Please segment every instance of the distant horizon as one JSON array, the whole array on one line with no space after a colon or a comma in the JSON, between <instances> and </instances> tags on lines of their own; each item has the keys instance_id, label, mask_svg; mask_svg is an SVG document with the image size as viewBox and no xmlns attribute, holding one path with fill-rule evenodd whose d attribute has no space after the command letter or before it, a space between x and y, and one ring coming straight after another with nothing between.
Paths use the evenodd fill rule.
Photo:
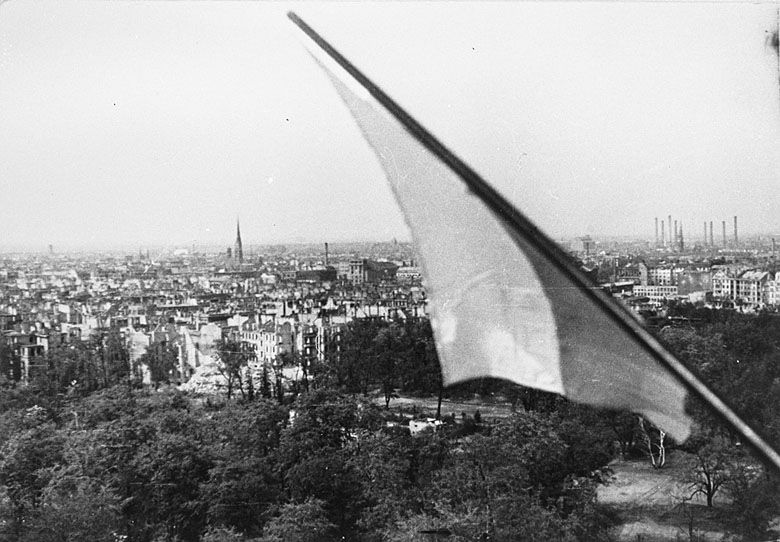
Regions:
<instances>
[{"instance_id":1,"label":"distant horizon","mask_svg":"<svg viewBox=\"0 0 780 542\"><path fill-rule=\"evenodd\" d=\"M148 251L153 258L163 252L170 252L183 249L192 252L193 246L196 253L219 254L233 248L233 240L223 243L205 242L173 243L121 244L99 246L77 245L53 245L53 254L96 253L119 253L138 256L140 249L144 254ZM325 241L300 239L292 239L285 241L275 241L259 242L247 241L244 232L242 236L245 258L251 256L251 251L264 247L321 247L324 254L324 243L328 243L331 251L344 245L360 245L391 244L395 242L406 245L415 245L411 239L397 238L372 238L334 239ZM583 233L579 235L561 236L551 239L557 243L567 243L583 237L589 237L597 242L655 242L654 235L604 234ZM23 246L0 242L0 254L49 254L49 245ZM739 231L739 241L776 238L780 242L780 232L745 232ZM684 240L686 244L700 244L703 236L685 235ZM715 248L721 247L722 235L719 230L714 233ZM727 229L727 244L733 241L733 232Z\"/></svg>"}]
</instances>

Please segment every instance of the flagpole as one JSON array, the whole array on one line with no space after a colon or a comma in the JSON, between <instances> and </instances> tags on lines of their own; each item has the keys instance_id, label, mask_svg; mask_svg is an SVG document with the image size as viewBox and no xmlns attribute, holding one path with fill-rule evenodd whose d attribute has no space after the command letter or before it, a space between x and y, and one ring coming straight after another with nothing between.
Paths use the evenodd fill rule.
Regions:
<instances>
[{"instance_id":1,"label":"flagpole","mask_svg":"<svg viewBox=\"0 0 780 542\"><path fill-rule=\"evenodd\" d=\"M709 409L744 439L765 465L780 475L780 454L701 380L670 353L626 310L593 284L577 267L562 249L502 196L477 173L445 146L295 13L291 11L287 16L295 24L341 67L348 73L386 109L390 112L417 141L447 165L492 212L499 217L510 232L521 237L543 256L556 265L563 274L584 292L616 325L633 338L636 343L674 375L679 382L692 394L702 400Z\"/></svg>"}]
</instances>

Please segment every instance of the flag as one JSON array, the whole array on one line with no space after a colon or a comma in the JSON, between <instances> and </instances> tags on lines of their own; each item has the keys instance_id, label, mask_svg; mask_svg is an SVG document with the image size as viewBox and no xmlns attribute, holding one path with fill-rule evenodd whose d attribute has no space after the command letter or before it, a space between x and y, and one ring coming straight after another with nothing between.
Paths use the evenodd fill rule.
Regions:
<instances>
[{"instance_id":1,"label":"flag","mask_svg":"<svg viewBox=\"0 0 780 542\"><path fill-rule=\"evenodd\" d=\"M686 412L686 399L690 389L762 454L765 461L780 470L780 457L720 399L657 342L627 311L594 287L550 239L298 17L291 13L289 17L335 61L333 70L313 53L352 115L382 167L413 236L428 294L434 335L445 385L481 377L493 377L556 393L585 404L634 411L642 414L678 441L687 439L693 422Z\"/></svg>"},{"instance_id":2,"label":"flag","mask_svg":"<svg viewBox=\"0 0 780 542\"><path fill-rule=\"evenodd\" d=\"M468 191L462 179L438 157L423 146L387 110L368 96L362 97L317 58L378 158L411 232L421 266L444 383L448 385L480 377L499 378L533 388L558 393L581 403L639 412L680 442L689 436L691 420L685 411L686 390L665 368L613 322L594 301L523 237L507 229L500 218L479 198Z\"/></svg>"},{"instance_id":3,"label":"flag","mask_svg":"<svg viewBox=\"0 0 780 542\"><path fill-rule=\"evenodd\" d=\"M425 283L436 344L445 385L482 377L502 378L521 385L561 394L573 400L599 406L626 409L641 413L678 440L683 440L689 435L691 420L685 412L686 390L671 374L613 323L589 297L522 237L506 229L502 222L479 198L467 191L463 182L449 167L412 137L402 125L379 105L358 96L328 68L321 64L378 158L411 231Z\"/></svg>"}]
</instances>

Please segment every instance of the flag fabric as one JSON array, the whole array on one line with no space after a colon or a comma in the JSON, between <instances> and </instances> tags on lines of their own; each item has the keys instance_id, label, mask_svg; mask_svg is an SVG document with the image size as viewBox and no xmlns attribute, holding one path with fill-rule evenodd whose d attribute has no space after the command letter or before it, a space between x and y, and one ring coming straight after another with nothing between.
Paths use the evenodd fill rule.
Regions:
<instances>
[{"instance_id":1,"label":"flag fabric","mask_svg":"<svg viewBox=\"0 0 780 542\"><path fill-rule=\"evenodd\" d=\"M379 161L411 231L421 267L429 303L433 331L445 386L480 377L496 377L529 387L562 394L572 400L596 406L628 410L642 414L678 441L684 441L690 433L692 421L685 410L687 389L633 337L615 323L596 302L563 272L560 265L541 253L522 235L511 229L482 200L470 192L459 175L419 141L387 109L347 77L343 79L313 54L341 97Z\"/></svg>"},{"instance_id":2,"label":"flag fabric","mask_svg":"<svg viewBox=\"0 0 780 542\"><path fill-rule=\"evenodd\" d=\"M517 233L508 230L497 215L469 191L457 174L413 137L401 124L370 96L361 97L329 69L320 63L376 154L411 231L421 266L429 301L434 334L445 385L481 377L499 377L529 387L559 393L575 401L593 405L630 410L641 413L680 442L690 433L691 420L685 411L686 390L669 371L643 349L554 264Z\"/></svg>"}]
</instances>

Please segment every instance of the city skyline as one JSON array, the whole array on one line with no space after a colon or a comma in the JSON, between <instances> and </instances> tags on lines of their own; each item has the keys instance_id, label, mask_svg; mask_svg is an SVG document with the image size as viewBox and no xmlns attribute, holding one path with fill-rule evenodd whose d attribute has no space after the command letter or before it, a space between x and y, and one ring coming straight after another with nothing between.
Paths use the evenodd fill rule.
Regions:
<instances>
[{"instance_id":1,"label":"city skyline","mask_svg":"<svg viewBox=\"0 0 780 542\"><path fill-rule=\"evenodd\" d=\"M555 239L584 235L653 237L652 218L670 213L684 221L686 237L695 240L703 222L742 217L740 236L780 231L780 203L774 195L780 170L780 120L776 54L766 42L778 22L775 5L607 4L507 4L480 6L457 4L302 5L238 4L3 4L0 8L2 90L0 183L9 204L3 207L0 247L89 248L154 246L233 245L228 224L239 214L246 244L410 239L375 159L284 16L292 6Z\"/></svg>"}]
</instances>

